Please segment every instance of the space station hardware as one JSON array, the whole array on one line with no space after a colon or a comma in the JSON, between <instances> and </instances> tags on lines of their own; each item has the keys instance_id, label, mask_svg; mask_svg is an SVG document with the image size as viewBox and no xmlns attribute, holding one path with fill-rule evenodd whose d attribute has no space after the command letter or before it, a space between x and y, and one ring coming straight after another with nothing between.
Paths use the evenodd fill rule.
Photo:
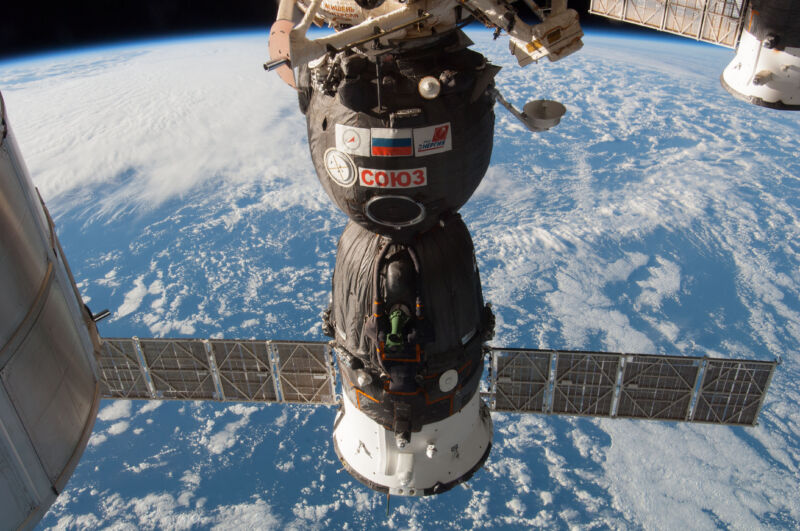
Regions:
<instances>
[{"instance_id":1,"label":"space station hardware","mask_svg":"<svg viewBox=\"0 0 800 531\"><path fill-rule=\"evenodd\" d=\"M442 492L469 478L488 457L492 436L491 421L478 392L483 370L483 344L493 333L492 310L484 304L471 238L468 230L456 213L406 243L373 234L351 221L339 241L330 312L325 315L325 328L333 336L341 373L343 402L334 433L335 449L345 467L357 478L378 491L401 495L422 495Z\"/></svg>"},{"instance_id":2,"label":"space station hardware","mask_svg":"<svg viewBox=\"0 0 800 531\"><path fill-rule=\"evenodd\" d=\"M511 52L522 67L547 56L553 62L581 48L582 35L575 11L567 9L565 0L553 0L545 12L534 0L526 2L542 21L532 27L520 20L509 3L493 0L283 0L270 35L270 62L264 65L297 90L300 110L306 115L311 157L323 189L351 220L339 241L330 308L323 314L323 330L330 336L341 376L342 400L334 426L334 448L345 469L367 486L389 494L416 496L440 493L470 478L488 457L492 436L491 420L479 389L488 340L493 336L494 316L482 296L471 236L457 213L478 187L487 169L492 151L495 101L499 102L532 131L545 131L557 125L566 111L562 103L546 100L530 101L520 112L498 91L493 80L499 69L474 50L460 26L472 18L509 35ZM498 353L490 397L501 410L696 420L686 401L698 402L692 394L706 365L699 361L641 364L637 358L602 353L512 354ZM756 418L725 411L711 421L748 423ZM331 26L336 32L314 39L307 37L311 23ZM762 394L754 393L756 405L748 401L748 413L757 412ZM629 387L620 380L639 367ZM679 367L679 384L674 381L674 367Z\"/></svg>"},{"instance_id":3,"label":"space station hardware","mask_svg":"<svg viewBox=\"0 0 800 531\"><path fill-rule=\"evenodd\" d=\"M756 105L782 110L800 110L800 2L790 0L592 0L590 12L607 17L736 49L735 57L723 71L720 80L723 87L735 97Z\"/></svg>"},{"instance_id":4,"label":"space station hardware","mask_svg":"<svg viewBox=\"0 0 800 531\"><path fill-rule=\"evenodd\" d=\"M511 52L522 67L545 57L555 62L582 47L577 14L562 0L552 2L547 13L531 2L542 21L533 27L521 21L509 3L492 0L283 0L270 35L270 68L297 90L300 109L306 115L310 151L319 180L332 201L352 220L339 240L331 306L325 314L324 329L332 338L342 377L342 406L333 432L336 451L345 468L366 485L383 492L410 496L440 493L469 478L487 458L491 447L491 421L478 390L483 370L484 342L493 335L493 314L483 301L471 236L456 212L468 201L486 173L492 152L495 100L499 100L532 131L545 131L558 123L566 108L553 101L530 102L520 113L500 95L493 81L499 69L469 47L472 43L458 27L474 19L509 35ZM327 24L337 30L331 35L309 40L306 34L311 23Z\"/></svg>"},{"instance_id":5,"label":"space station hardware","mask_svg":"<svg viewBox=\"0 0 800 531\"><path fill-rule=\"evenodd\" d=\"M94 354L99 351L100 342L92 315L82 303L48 213L32 183L20 154L0 96L0 270L0 427L0 528L30 528L39 521L67 483L86 445L94 423L100 398L97 369Z\"/></svg>"},{"instance_id":6,"label":"space station hardware","mask_svg":"<svg viewBox=\"0 0 800 531\"><path fill-rule=\"evenodd\" d=\"M282 0L269 39L270 61L264 65L267 70L276 69L281 78L291 86L300 89L298 76L310 77L329 96L334 96L340 83L348 76L346 91L358 90L368 98L356 111L369 113L387 123L389 128L405 128L402 118L426 120L417 113L428 112L432 106L446 106L448 98L436 98L461 92L470 82L470 72L476 78L469 96L471 102L486 97L485 90L499 68L487 64L480 72L463 70L464 64L458 65L459 53L472 43L457 29L475 19L499 33L504 30L508 35L510 50L522 67L545 57L555 62L582 48L582 34L576 10L566 8L566 0L552 0L547 10L543 10L532 0L526 0L542 20L532 26L520 19L510 2L487 0ZM335 28L335 33L313 39L306 37L312 23ZM346 75L344 62L355 56L352 73ZM451 52L454 66L463 68L451 73L448 61ZM360 75L368 64L372 72L369 77ZM395 59L404 65L398 75ZM423 107L415 100L433 100ZM529 128L529 122L514 113ZM364 107L371 99L374 107ZM454 109L456 115L464 109ZM429 58L415 56L427 54Z\"/></svg>"}]
</instances>

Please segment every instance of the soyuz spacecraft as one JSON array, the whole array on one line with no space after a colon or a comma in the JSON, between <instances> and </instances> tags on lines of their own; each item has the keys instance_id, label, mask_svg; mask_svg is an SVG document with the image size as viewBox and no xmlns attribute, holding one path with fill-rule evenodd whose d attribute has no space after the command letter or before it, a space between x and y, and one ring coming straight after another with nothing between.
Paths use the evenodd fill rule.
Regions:
<instances>
[{"instance_id":1,"label":"soyuz spacecraft","mask_svg":"<svg viewBox=\"0 0 800 531\"><path fill-rule=\"evenodd\" d=\"M493 151L494 103L498 101L534 133L556 126L567 109L557 101L537 100L517 110L503 98L493 79L500 69L474 50L460 26L474 20L509 36L509 49L522 67L546 58L554 62L582 48L578 15L561 0L543 6L525 0L540 22L529 26L504 0L282 0L269 39L270 60L266 65L297 91L300 109L307 119L308 141L315 170L325 191L350 220L339 240L329 308L323 314L323 330L330 342L176 339L100 338L96 324L106 313L94 314L83 304L46 210L27 173L0 100L0 281L4 295L0 307L0 508L3 528L29 528L36 524L67 483L88 441L101 398L290 402L339 405L333 425L333 447L344 468L366 486L391 495L420 496L441 493L469 479L489 457L492 438L491 411L615 417L754 426L775 366L774 362L598 352L495 348L486 345L493 336L494 315L483 297L471 235L458 213L480 184ZM593 13L736 48L736 56L720 78L727 91L754 104L781 109L800 109L800 8L789 0L592 0ZM310 40L310 24L328 24L334 33Z\"/></svg>"}]
</instances>

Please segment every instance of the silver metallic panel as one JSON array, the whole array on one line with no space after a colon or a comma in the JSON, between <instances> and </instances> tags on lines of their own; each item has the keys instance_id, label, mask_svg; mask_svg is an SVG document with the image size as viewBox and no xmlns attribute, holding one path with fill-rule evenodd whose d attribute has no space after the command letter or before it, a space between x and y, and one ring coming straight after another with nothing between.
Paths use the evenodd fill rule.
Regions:
<instances>
[{"instance_id":1,"label":"silver metallic panel","mask_svg":"<svg viewBox=\"0 0 800 531\"><path fill-rule=\"evenodd\" d=\"M495 393L494 410L499 411L515 411L546 412L546 399L551 360L551 352L547 351L542 352L530 351L503 350L495 352Z\"/></svg>"},{"instance_id":2,"label":"silver metallic panel","mask_svg":"<svg viewBox=\"0 0 800 531\"><path fill-rule=\"evenodd\" d=\"M282 401L290 402L331 404L335 402L334 376L330 353L330 347L325 343L274 342L270 342L270 347L274 350L282 396Z\"/></svg>"},{"instance_id":3,"label":"silver metallic panel","mask_svg":"<svg viewBox=\"0 0 800 531\"><path fill-rule=\"evenodd\" d=\"M692 421L730 424L754 425L773 371L775 364L768 362L711 359L707 362L693 416Z\"/></svg>"},{"instance_id":4,"label":"silver metallic panel","mask_svg":"<svg viewBox=\"0 0 800 531\"><path fill-rule=\"evenodd\" d=\"M247 402L292 402L330 404L335 402L335 376L327 343L299 342L276 342L256 340L223 340L106 338L99 363L102 375L102 393L104 398L123 398L209 400Z\"/></svg>"},{"instance_id":5,"label":"silver metallic panel","mask_svg":"<svg viewBox=\"0 0 800 531\"><path fill-rule=\"evenodd\" d=\"M579 415L611 416L617 372L620 360L620 355L591 352L565 352L559 351L557 355L556 374L551 412Z\"/></svg>"},{"instance_id":6,"label":"silver metallic panel","mask_svg":"<svg viewBox=\"0 0 800 531\"><path fill-rule=\"evenodd\" d=\"M241 341L211 340L209 343L213 351L215 362L219 372L219 379L225 401L230 400L276 402L277 398L276 388L270 364L268 345L267 341Z\"/></svg>"},{"instance_id":7,"label":"silver metallic panel","mask_svg":"<svg viewBox=\"0 0 800 531\"><path fill-rule=\"evenodd\" d=\"M53 491L51 482L45 473L37 454L5 390L0 385L0 516L0 523L13 529L18 528L26 518L34 520L36 512L43 513L55 499L56 495Z\"/></svg>"},{"instance_id":8,"label":"silver metallic panel","mask_svg":"<svg viewBox=\"0 0 800 531\"><path fill-rule=\"evenodd\" d=\"M140 339L139 343L143 357L149 371L156 394L156 398L189 400L210 399L215 398L215 387L203 341L187 339L176 340L164 339Z\"/></svg>"},{"instance_id":9,"label":"silver metallic panel","mask_svg":"<svg viewBox=\"0 0 800 531\"><path fill-rule=\"evenodd\" d=\"M94 422L98 402L94 357L93 328L63 256L50 220L29 176L7 121L3 100L0 95L0 295L0 446L0 528L32 528L66 484L86 444Z\"/></svg>"},{"instance_id":10,"label":"silver metallic panel","mask_svg":"<svg viewBox=\"0 0 800 531\"><path fill-rule=\"evenodd\" d=\"M40 316L15 355L8 363L2 373L2 381L23 422L50 479L54 482L59 478L80 440L87 422L94 422L88 417L94 395L95 382L91 367L82 351L82 345L71 320L64 322L63 317L70 315L60 284L54 281Z\"/></svg>"},{"instance_id":11,"label":"silver metallic panel","mask_svg":"<svg viewBox=\"0 0 800 531\"><path fill-rule=\"evenodd\" d=\"M701 360L689 358L650 356L638 355L625 358L624 370L616 416L665 420L687 420L693 392Z\"/></svg>"},{"instance_id":12,"label":"silver metallic panel","mask_svg":"<svg viewBox=\"0 0 800 531\"><path fill-rule=\"evenodd\" d=\"M8 343L17 335L17 346L28 330L18 330L26 321L36 317L33 309L37 302L48 294L43 288L48 270L48 242L45 233L46 223L32 185L29 181L13 137L9 130L8 136L0 139L0 251L0 276L2 280L3 292L0 298L0 369L7 361L9 356L16 348Z\"/></svg>"},{"instance_id":13,"label":"silver metallic panel","mask_svg":"<svg viewBox=\"0 0 800 531\"><path fill-rule=\"evenodd\" d=\"M741 30L745 12L745 0L591 0L590 13L639 25L728 47L735 47Z\"/></svg>"}]
</instances>

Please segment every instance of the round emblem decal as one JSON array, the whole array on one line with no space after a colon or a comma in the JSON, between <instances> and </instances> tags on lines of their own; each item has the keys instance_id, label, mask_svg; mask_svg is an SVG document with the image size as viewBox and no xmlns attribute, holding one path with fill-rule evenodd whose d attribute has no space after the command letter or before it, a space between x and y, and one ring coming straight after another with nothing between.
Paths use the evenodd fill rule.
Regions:
<instances>
[{"instance_id":1,"label":"round emblem decal","mask_svg":"<svg viewBox=\"0 0 800 531\"><path fill-rule=\"evenodd\" d=\"M359 134L356 130L352 129L345 129L342 135L342 143L348 150L355 151L360 147L361 143L361 139Z\"/></svg>"},{"instance_id":2,"label":"round emblem decal","mask_svg":"<svg viewBox=\"0 0 800 531\"><path fill-rule=\"evenodd\" d=\"M345 187L350 186L355 182L356 176L356 172L354 164L350 157L346 154L334 148L330 148L325 152L324 159L324 163L327 173L331 179L341 186Z\"/></svg>"}]
</instances>

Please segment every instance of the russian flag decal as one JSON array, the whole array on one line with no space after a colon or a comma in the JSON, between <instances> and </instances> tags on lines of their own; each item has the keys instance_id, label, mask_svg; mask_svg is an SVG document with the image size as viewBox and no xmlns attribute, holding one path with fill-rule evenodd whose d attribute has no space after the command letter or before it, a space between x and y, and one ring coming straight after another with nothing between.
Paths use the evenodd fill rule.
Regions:
<instances>
[{"instance_id":1,"label":"russian flag decal","mask_svg":"<svg viewBox=\"0 0 800 531\"><path fill-rule=\"evenodd\" d=\"M413 156L414 152L412 137L412 129L373 128L371 131L371 156L378 156L395 157L404 156Z\"/></svg>"}]
</instances>

